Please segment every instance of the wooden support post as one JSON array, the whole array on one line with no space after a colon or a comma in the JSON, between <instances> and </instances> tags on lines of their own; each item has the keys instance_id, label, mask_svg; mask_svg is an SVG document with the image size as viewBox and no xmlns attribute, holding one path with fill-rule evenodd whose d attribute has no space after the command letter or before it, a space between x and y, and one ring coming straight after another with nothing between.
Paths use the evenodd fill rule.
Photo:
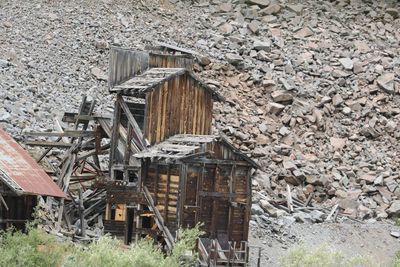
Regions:
<instances>
[{"instance_id":1,"label":"wooden support post","mask_svg":"<svg viewBox=\"0 0 400 267\"><path fill-rule=\"evenodd\" d=\"M243 228L243 240L248 240L249 229L249 225L251 214L251 209L252 201L251 196L252 198L252 194L251 177L250 179L251 173L251 169L249 168L246 175L246 181L247 179L246 186L246 191L244 192L248 192L247 201L246 206L244 223Z\"/></svg>"},{"instance_id":2,"label":"wooden support post","mask_svg":"<svg viewBox=\"0 0 400 267\"><path fill-rule=\"evenodd\" d=\"M218 217L219 203L219 202L217 198L213 198L212 205L212 209L211 228L211 238L215 238L217 237L216 230ZM219 167L218 164L215 169L214 177L213 192L217 192L217 185L220 178L220 174Z\"/></svg>"},{"instance_id":3,"label":"wooden support post","mask_svg":"<svg viewBox=\"0 0 400 267\"><path fill-rule=\"evenodd\" d=\"M79 215L80 219L81 233L80 233L82 237L85 237L86 235L86 230L84 220L84 209L82 193L82 189L80 186L79 191Z\"/></svg>"},{"instance_id":4,"label":"wooden support post","mask_svg":"<svg viewBox=\"0 0 400 267\"><path fill-rule=\"evenodd\" d=\"M57 232L61 230L62 216L63 216L64 208L64 198L61 198L59 206L58 216L58 220L57 224L56 229Z\"/></svg>"},{"instance_id":5,"label":"wooden support post","mask_svg":"<svg viewBox=\"0 0 400 267\"><path fill-rule=\"evenodd\" d=\"M168 163L167 170L167 179L166 184L167 188L166 189L166 193L164 205L164 215L166 226L168 223L168 206L169 202L170 186L170 166Z\"/></svg>"},{"instance_id":6,"label":"wooden support post","mask_svg":"<svg viewBox=\"0 0 400 267\"><path fill-rule=\"evenodd\" d=\"M110 153L109 164L109 168L110 178L115 179L114 175L112 172L112 167L116 161L116 153L118 149L119 128L120 124L121 110L119 103L119 101L116 101L115 104L114 114L113 119L113 123L111 141ZM119 95L117 95L117 100L121 98L123 98Z\"/></svg>"},{"instance_id":7,"label":"wooden support post","mask_svg":"<svg viewBox=\"0 0 400 267\"><path fill-rule=\"evenodd\" d=\"M231 240L232 232L232 226L234 222L233 223L234 208L232 205L233 200L234 202L234 198L230 196L229 199L228 223L227 229L228 235L228 240ZM229 183L229 193L232 195L235 191L235 178L234 174L236 169L236 165L234 163L231 168L231 171Z\"/></svg>"},{"instance_id":8,"label":"wooden support post","mask_svg":"<svg viewBox=\"0 0 400 267\"><path fill-rule=\"evenodd\" d=\"M181 166L181 170L179 178L179 184L177 200L177 226L178 228L182 226L184 217L184 206L186 203L186 190L187 184L186 186L187 176L187 164L182 164Z\"/></svg>"},{"instance_id":9,"label":"wooden support post","mask_svg":"<svg viewBox=\"0 0 400 267\"><path fill-rule=\"evenodd\" d=\"M1 194L0 195L0 199L3 205L7 211L9 210L8 206L5 200ZM1 216L1 212L0 214Z\"/></svg>"}]
</instances>

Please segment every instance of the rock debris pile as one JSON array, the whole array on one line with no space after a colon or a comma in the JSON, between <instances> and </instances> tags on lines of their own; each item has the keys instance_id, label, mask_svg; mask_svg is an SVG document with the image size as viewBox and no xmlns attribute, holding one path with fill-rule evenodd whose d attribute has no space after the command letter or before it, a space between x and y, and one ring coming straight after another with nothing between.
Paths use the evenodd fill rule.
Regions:
<instances>
[{"instance_id":1,"label":"rock debris pile","mask_svg":"<svg viewBox=\"0 0 400 267\"><path fill-rule=\"evenodd\" d=\"M207 73L219 83L214 83L231 101L230 105L218 107L216 116L217 128L229 136L242 149L257 158L264 171L257 172L253 187L269 198L255 203L255 215L261 210L271 216L281 216L286 211L277 209L272 205L276 194L287 196L286 185L290 185L293 197L304 203L311 197L311 203L327 209L337 206L339 214L360 219L396 217L400 215L400 179L399 175L400 161L398 144L400 139L400 75L400 34L399 5L395 2L341 1L310 1L292 4L266 1L249 1L215 2L209 6L212 17L210 24L214 31L205 39L198 40L196 44L218 60L205 67ZM321 221L329 214L314 210L305 212L293 212L299 221Z\"/></svg>"},{"instance_id":2,"label":"rock debris pile","mask_svg":"<svg viewBox=\"0 0 400 267\"><path fill-rule=\"evenodd\" d=\"M347 217L362 219L382 219L400 216L400 22L398 1L278 1L268 0L198 1L140 1L126 11L122 1L103 1L96 5L67 3L62 8L34 1L17 8L17 3L11 2L0 9L0 122L16 136L25 128L48 128L52 118L61 110L71 110L81 95L89 92L107 107L113 102L106 89L108 49L111 45L141 48L155 41L168 42L198 51L203 54L196 69L206 82L221 92L229 101L225 104L218 104L215 109L215 130L223 132L241 149L256 159L263 169L255 174L253 185L255 192L253 212L259 219L263 216L281 216L290 211L298 221L323 221L333 211ZM298 209L302 205L310 209Z\"/></svg>"}]
</instances>

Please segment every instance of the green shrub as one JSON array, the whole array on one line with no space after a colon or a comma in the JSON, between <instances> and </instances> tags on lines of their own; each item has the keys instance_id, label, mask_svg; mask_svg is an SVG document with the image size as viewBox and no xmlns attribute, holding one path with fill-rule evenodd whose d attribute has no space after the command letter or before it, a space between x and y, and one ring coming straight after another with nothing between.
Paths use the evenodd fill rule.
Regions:
<instances>
[{"instance_id":1,"label":"green shrub","mask_svg":"<svg viewBox=\"0 0 400 267\"><path fill-rule=\"evenodd\" d=\"M62 244L55 239L55 237L45 233L40 230L29 228L27 234L11 229L0 233L0 266L9 267L19 266L30 267L34 267L39 266L44 267L57 266L61 264L64 256L69 253L71 246L64 244Z\"/></svg>"},{"instance_id":2,"label":"green shrub","mask_svg":"<svg viewBox=\"0 0 400 267\"><path fill-rule=\"evenodd\" d=\"M400 267L400 251L398 251L395 256L394 260L393 261L393 267Z\"/></svg>"},{"instance_id":3,"label":"green shrub","mask_svg":"<svg viewBox=\"0 0 400 267\"><path fill-rule=\"evenodd\" d=\"M29 226L26 234L12 229L0 233L0 267L34 267L38 266L43 267L61 266L66 267L122 267L126 266L145 267L166 267L193 266L196 260L196 254L192 253L198 237L202 234L198 227L191 229L178 231L178 239L172 251L169 255L165 255L158 247L154 245L153 240L148 240L144 239L128 247L123 246L120 241L107 235L87 246L79 245L74 245L71 243L57 241L55 237L31 226Z\"/></svg>"},{"instance_id":4,"label":"green shrub","mask_svg":"<svg viewBox=\"0 0 400 267\"><path fill-rule=\"evenodd\" d=\"M133 266L138 267L167 267L192 266L196 259L196 255L188 252L192 251L196 243L197 239L201 233L198 227L186 230L180 230L178 233L179 238L175 245L171 254L166 256L161 250L154 245L152 240L147 240L143 239L127 248L122 248L120 241L107 235L102 237L97 241L86 247L81 247L68 257L64 265L66 267L96 267L100 266L115 267Z\"/></svg>"},{"instance_id":5,"label":"green shrub","mask_svg":"<svg viewBox=\"0 0 400 267\"><path fill-rule=\"evenodd\" d=\"M361 267L377 266L370 257L361 256L347 257L340 252L330 249L326 246L322 246L315 249L309 249L304 246L300 246L294 248L290 250L288 255L282 259L282 266L287 267L335 267L339 266L344 267Z\"/></svg>"}]
</instances>

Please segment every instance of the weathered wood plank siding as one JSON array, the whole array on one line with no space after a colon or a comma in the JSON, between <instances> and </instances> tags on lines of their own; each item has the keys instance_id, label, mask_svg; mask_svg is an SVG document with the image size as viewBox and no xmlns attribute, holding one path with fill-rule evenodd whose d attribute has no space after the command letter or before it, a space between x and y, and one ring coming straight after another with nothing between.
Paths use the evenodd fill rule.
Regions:
<instances>
[{"instance_id":1,"label":"weathered wood plank siding","mask_svg":"<svg viewBox=\"0 0 400 267\"><path fill-rule=\"evenodd\" d=\"M110 52L109 69L109 88L112 92L112 87L121 83L137 75L142 73L148 69L150 60L148 52L136 51L120 48L112 48Z\"/></svg>"},{"instance_id":2,"label":"weathered wood plank siding","mask_svg":"<svg viewBox=\"0 0 400 267\"><path fill-rule=\"evenodd\" d=\"M150 64L149 64L151 68L185 68L191 70L193 69L194 61L193 57L192 57L188 55L172 55L166 54L152 53L151 51L150 56Z\"/></svg>"},{"instance_id":3,"label":"weathered wood plank siding","mask_svg":"<svg viewBox=\"0 0 400 267\"><path fill-rule=\"evenodd\" d=\"M186 75L182 75L170 80L159 87L148 93L147 99L145 124L150 127L145 127L145 136L151 145L164 141L167 138L176 134L193 134L206 135L211 133L212 111L212 97L197 81Z\"/></svg>"}]
</instances>

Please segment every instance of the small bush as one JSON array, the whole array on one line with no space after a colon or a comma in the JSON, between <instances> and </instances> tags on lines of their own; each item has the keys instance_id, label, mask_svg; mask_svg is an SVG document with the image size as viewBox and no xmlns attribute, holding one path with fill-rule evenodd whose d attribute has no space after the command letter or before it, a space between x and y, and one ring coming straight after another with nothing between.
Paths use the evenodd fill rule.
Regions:
<instances>
[{"instance_id":1,"label":"small bush","mask_svg":"<svg viewBox=\"0 0 400 267\"><path fill-rule=\"evenodd\" d=\"M287 267L335 267L339 266L344 267L368 267L377 266L370 257L361 256L347 257L340 252L330 249L326 246L322 246L315 249L308 249L304 246L299 246L289 251L289 253L286 257L282 259L282 266Z\"/></svg>"},{"instance_id":2,"label":"small bush","mask_svg":"<svg viewBox=\"0 0 400 267\"><path fill-rule=\"evenodd\" d=\"M192 266L196 260L196 255L190 253L193 249L200 234L202 234L198 227L186 230L180 230L178 234L179 238L175 245L171 254L166 256L161 250L154 245L152 240L147 240L143 239L127 248L123 249L120 242L116 239L109 236L102 237L97 241L86 247L82 247L76 250L74 254L70 255L64 265L66 267L95 267L99 266L116 267L130 266L141 267L167 267Z\"/></svg>"},{"instance_id":3,"label":"small bush","mask_svg":"<svg viewBox=\"0 0 400 267\"><path fill-rule=\"evenodd\" d=\"M150 240L143 239L127 248L122 245L120 241L109 236L102 237L97 241L87 246L74 245L68 242L58 242L55 237L40 230L29 227L26 234L12 229L0 233L0 267L34 267L38 266L43 267L61 266L66 267L122 267L126 266L145 267L165 267L194 266L196 259L196 254L192 253L196 243L197 238L202 234L198 227L186 230L181 230L177 233L179 237L171 253L166 255Z\"/></svg>"},{"instance_id":4,"label":"small bush","mask_svg":"<svg viewBox=\"0 0 400 267\"><path fill-rule=\"evenodd\" d=\"M394 260L393 261L393 267L400 267L400 251L398 251L395 256Z\"/></svg>"},{"instance_id":5,"label":"small bush","mask_svg":"<svg viewBox=\"0 0 400 267\"><path fill-rule=\"evenodd\" d=\"M62 263L64 256L69 253L71 246L58 242L55 237L45 233L37 229L33 229L29 228L27 234L11 229L0 233L0 266L15 267L19 266L30 267L34 267L39 266L43 267L58 266Z\"/></svg>"}]
</instances>

